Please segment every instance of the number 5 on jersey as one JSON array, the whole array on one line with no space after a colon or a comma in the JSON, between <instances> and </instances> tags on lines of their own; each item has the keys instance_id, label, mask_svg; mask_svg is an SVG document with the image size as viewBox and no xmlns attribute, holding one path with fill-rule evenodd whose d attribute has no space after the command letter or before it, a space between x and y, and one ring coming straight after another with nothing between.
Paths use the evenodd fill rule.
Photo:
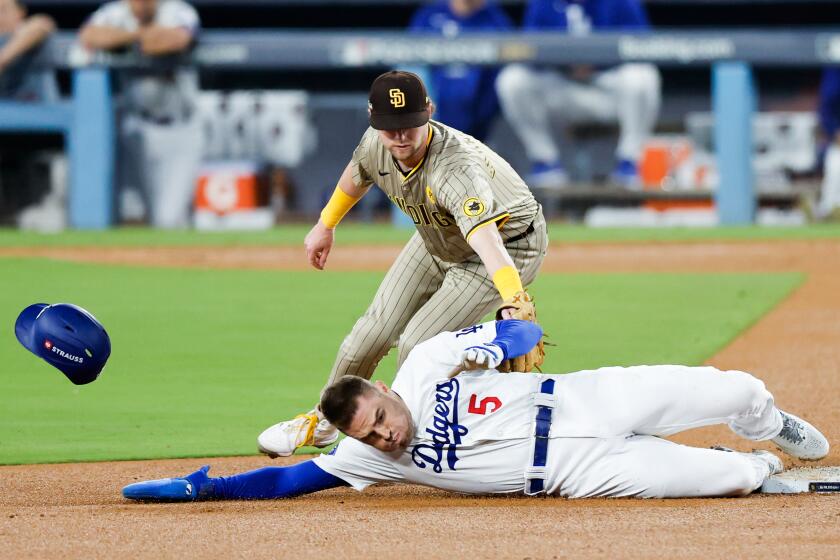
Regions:
<instances>
[{"instance_id":1,"label":"number 5 on jersey","mask_svg":"<svg viewBox=\"0 0 840 560\"><path fill-rule=\"evenodd\" d=\"M478 395L472 394L469 401L468 412L474 414L485 415L496 411L501 408L502 404L499 398L492 396L483 398L478 403Z\"/></svg>"}]
</instances>

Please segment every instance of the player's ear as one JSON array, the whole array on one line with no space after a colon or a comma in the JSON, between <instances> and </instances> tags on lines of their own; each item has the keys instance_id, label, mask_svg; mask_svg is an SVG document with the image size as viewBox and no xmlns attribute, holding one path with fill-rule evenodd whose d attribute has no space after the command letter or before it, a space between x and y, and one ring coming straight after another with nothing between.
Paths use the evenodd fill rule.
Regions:
<instances>
[{"instance_id":1,"label":"player's ear","mask_svg":"<svg viewBox=\"0 0 840 560\"><path fill-rule=\"evenodd\" d=\"M389 389L387 385L383 382L380 380L376 380L374 384L378 390L384 393L388 393Z\"/></svg>"},{"instance_id":2,"label":"player's ear","mask_svg":"<svg viewBox=\"0 0 840 560\"><path fill-rule=\"evenodd\" d=\"M436 110L436 106L433 101L429 100L427 104L426 108L429 114L429 118L431 118L434 114Z\"/></svg>"}]
</instances>

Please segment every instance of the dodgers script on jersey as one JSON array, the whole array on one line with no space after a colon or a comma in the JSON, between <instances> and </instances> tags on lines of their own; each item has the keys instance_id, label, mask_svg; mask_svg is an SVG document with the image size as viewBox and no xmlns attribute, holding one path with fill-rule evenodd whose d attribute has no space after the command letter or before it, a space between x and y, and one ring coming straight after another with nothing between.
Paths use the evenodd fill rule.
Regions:
<instances>
[{"instance_id":1,"label":"dodgers script on jersey","mask_svg":"<svg viewBox=\"0 0 840 560\"><path fill-rule=\"evenodd\" d=\"M467 346L490 342L496 335L496 322L488 322L456 332L443 333L415 347L397 374L392 388L406 403L415 422L415 437L405 452L389 454L347 437L331 455L323 455L314 459L320 468L350 483L357 491L377 482L410 482L467 493L499 493L522 492L524 487L523 473L530 459L535 407L532 397L543 377L531 374L501 375L494 370L464 373L450 380L445 375L458 365L461 350Z\"/></svg>"},{"instance_id":2,"label":"dodgers script on jersey","mask_svg":"<svg viewBox=\"0 0 840 560\"><path fill-rule=\"evenodd\" d=\"M524 182L507 162L485 145L468 135L432 120L430 126L429 146L426 156L415 168L404 174L379 139L377 131L371 128L364 134L351 159L354 184L366 188L375 183L384 191L391 201L412 218L430 254L449 262L461 262L477 256L467 242L470 234L481 226L494 222L501 228L502 239L507 240L524 232L537 216L539 205Z\"/></svg>"}]
</instances>

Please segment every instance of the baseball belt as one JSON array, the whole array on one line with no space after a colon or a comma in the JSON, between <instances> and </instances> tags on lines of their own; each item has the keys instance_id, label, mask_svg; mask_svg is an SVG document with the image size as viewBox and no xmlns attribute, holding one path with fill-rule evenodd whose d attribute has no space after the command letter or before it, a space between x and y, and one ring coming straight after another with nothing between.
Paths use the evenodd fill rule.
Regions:
<instances>
[{"instance_id":1,"label":"baseball belt","mask_svg":"<svg viewBox=\"0 0 840 560\"><path fill-rule=\"evenodd\" d=\"M553 409L555 405L554 391L555 385L555 379L547 379L541 382L539 393L534 393L532 397L538 411L536 411L531 466L525 470L525 495L535 495L545 492L545 485L547 458L547 454Z\"/></svg>"}]
</instances>

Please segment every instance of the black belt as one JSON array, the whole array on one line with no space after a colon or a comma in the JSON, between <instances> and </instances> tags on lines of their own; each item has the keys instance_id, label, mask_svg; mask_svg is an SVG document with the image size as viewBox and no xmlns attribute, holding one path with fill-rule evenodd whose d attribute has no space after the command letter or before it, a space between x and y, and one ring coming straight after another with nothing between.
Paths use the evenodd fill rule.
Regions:
<instances>
[{"instance_id":1,"label":"black belt","mask_svg":"<svg viewBox=\"0 0 840 560\"><path fill-rule=\"evenodd\" d=\"M535 231L534 223L532 222L526 229L526 230L519 234L505 241L505 243L510 243L518 241L526 237Z\"/></svg>"},{"instance_id":2,"label":"black belt","mask_svg":"<svg viewBox=\"0 0 840 560\"><path fill-rule=\"evenodd\" d=\"M552 417L552 411L555 405L554 393L555 379L546 379L541 383L540 392L533 395L537 408L535 420L534 443L531 465L525 472L525 495L535 495L545 491L545 485L547 458L547 454Z\"/></svg>"}]
</instances>

